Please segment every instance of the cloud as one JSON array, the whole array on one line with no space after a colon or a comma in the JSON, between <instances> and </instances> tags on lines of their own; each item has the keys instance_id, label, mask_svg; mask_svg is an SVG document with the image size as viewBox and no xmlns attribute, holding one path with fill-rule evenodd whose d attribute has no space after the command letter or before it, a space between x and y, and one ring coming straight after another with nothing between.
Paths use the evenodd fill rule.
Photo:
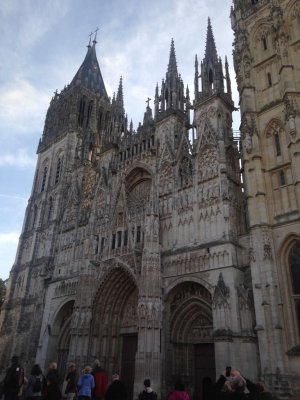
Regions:
<instances>
[{"instance_id":1,"label":"cloud","mask_svg":"<svg viewBox=\"0 0 300 400\"><path fill-rule=\"evenodd\" d=\"M58 23L60 19L64 18L70 9L71 0L66 0L62 1L58 0L44 1L29 0L23 1L15 0L3 2L0 9L0 14L2 25L2 30L6 38L11 35L14 40L14 45L18 53L25 53L41 39L54 25ZM11 23L14 19L17 23L12 26Z\"/></svg>"},{"instance_id":2,"label":"cloud","mask_svg":"<svg viewBox=\"0 0 300 400\"><path fill-rule=\"evenodd\" d=\"M17 244L19 240L19 236L20 234L16 232L11 232L9 233L0 233L0 245L7 244Z\"/></svg>"},{"instance_id":3,"label":"cloud","mask_svg":"<svg viewBox=\"0 0 300 400\"><path fill-rule=\"evenodd\" d=\"M10 232L6 233L0 233L0 266L1 264L0 272L0 279L7 279L9 275L9 272L13 264L15 257L20 234L16 232Z\"/></svg>"},{"instance_id":4,"label":"cloud","mask_svg":"<svg viewBox=\"0 0 300 400\"><path fill-rule=\"evenodd\" d=\"M0 194L0 197L10 199L17 200L26 201L29 199L21 196L16 195L12 195Z\"/></svg>"},{"instance_id":5,"label":"cloud","mask_svg":"<svg viewBox=\"0 0 300 400\"><path fill-rule=\"evenodd\" d=\"M31 168L35 166L36 164L36 157L34 156L29 155L26 149L18 149L16 153L10 154L0 154L0 167L6 167L10 166L20 168Z\"/></svg>"},{"instance_id":6,"label":"cloud","mask_svg":"<svg viewBox=\"0 0 300 400\"><path fill-rule=\"evenodd\" d=\"M32 133L33 130L40 130L45 116L45 112L49 103L49 93L45 93L40 89L34 86L28 81L21 77L16 77L13 81L0 87L0 120L2 128L2 132L1 135L10 135L10 131L13 130L15 135L27 133ZM9 131L5 131L5 127L9 127Z\"/></svg>"}]
</instances>

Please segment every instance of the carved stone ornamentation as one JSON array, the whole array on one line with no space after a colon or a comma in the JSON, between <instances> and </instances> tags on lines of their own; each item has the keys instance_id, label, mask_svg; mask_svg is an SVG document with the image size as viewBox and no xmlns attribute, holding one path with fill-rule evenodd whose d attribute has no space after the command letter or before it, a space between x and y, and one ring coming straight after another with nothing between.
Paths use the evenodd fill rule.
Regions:
<instances>
[{"instance_id":1,"label":"carved stone ornamentation","mask_svg":"<svg viewBox=\"0 0 300 400\"><path fill-rule=\"evenodd\" d=\"M213 306L214 308L221 307L229 307L229 303L230 291L229 287L226 286L222 273L219 274L218 282L215 288L213 299Z\"/></svg>"}]
</instances>

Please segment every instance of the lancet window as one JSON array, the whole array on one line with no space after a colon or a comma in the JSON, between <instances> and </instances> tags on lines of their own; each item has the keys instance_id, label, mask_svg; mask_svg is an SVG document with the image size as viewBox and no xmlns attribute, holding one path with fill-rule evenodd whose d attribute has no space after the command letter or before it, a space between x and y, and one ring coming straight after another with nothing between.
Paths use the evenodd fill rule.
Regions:
<instances>
[{"instance_id":1,"label":"lancet window","mask_svg":"<svg viewBox=\"0 0 300 400\"><path fill-rule=\"evenodd\" d=\"M289 264L290 272L292 287L292 297L294 302L295 308L295 313L299 329L300 331L300 241L298 240L293 246L289 254Z\"/></svg>"}]
</instances>

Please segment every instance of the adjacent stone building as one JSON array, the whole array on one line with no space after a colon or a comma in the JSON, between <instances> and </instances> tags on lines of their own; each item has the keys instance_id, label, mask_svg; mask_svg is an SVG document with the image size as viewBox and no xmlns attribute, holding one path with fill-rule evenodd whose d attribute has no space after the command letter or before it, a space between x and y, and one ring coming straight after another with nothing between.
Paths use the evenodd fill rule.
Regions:
<instances>
[{"instance_id":1,"label":"adjacent stone building","mask_svg":"<svg viewBox=\"0 0 300 400\"><path fill-rule=\"evenodd\" d=\"M218 57L210 20L208 24L205 56L199 66L196 56L193 101L178 71L173 39L171 43L167 72L160 86L156 86L153 111L148 101L143 120L135 132L124 111L122 78L116 96L108 97L96 56L96 39L90 44L84 61L70 84L52 98L39 144L36 172L15 262L10 274L7 297L0 318L1 367L6 366L12 354L19 354L28 368L37 360L44 368L52 359L57 359L62 377L68 361L74 361L81 366L97 358L109 373L119 371L131 394L139 392L144 377L150 377L158 394L164 396L177 376L181 376L194 399L202 399L202 379L208 375L213 379L229 365L240 370L251 379L263 379L280 398L290 395L296 400L300 395L300 351L299 344L300 300L300 114L300 57L300 1L235 0L231 15L235 36L234 55L241 109L241 141L232 131L233 105L228 63Z\"/></svg>"}]
</instances>

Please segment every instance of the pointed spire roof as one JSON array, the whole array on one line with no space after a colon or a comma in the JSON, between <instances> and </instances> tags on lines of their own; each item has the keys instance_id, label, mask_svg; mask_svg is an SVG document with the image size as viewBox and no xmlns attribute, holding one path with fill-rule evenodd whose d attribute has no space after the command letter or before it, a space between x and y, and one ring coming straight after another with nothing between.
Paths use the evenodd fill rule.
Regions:
<instances>
[{"instance_id":1,"label":"pointed spire roof","mask_svg":"<svg viewBox=\"0 0 300 400\"><path fill-rule=\"evenodd\" d=\"M177 69L177 65L176 58L174 42L173 37L171 41L170 54L169 59L168 70L167 72L171 74L173 73L177 74L178 73Z\"/></svg>"},{"instance_id":2,"label":"pointed spire roof","mask_svg":"<svg viewBox=\"0 0 300 400\"><path fill-rule=\"evenodd\" d=\"M75 75L72 81L70 86L82 86L98 94L102 97L108 100L108 97L104 83L96 55L96 50L95 48L96 44L96 40L94 40L92 46L89 42L87 53L84 60L79 69Z\"/></svg>"},{"instance_id":3,"label":"pointed spire roof","mask_svg":"<svg viewBox=\"0 0 300 400\"><path fill-rule=\"evenodd\" d=\"M206 42L205 59L216 60L216 62L218 58L215 41L211 24L211 21L209 17L208 19L207 35Z\"/></svg>"},{"instance_id":4,"label":"pointed spire roof","mask_svg":"<svg viewBox=\"0 0 300 400\"><path fill-rule=\"evenodd\" d=\"M121 75L120 79L117 95L116 100L117 104L123 109L124 108L124 104L123 87L123 79Z\"/></svg>"}]
</instances>

